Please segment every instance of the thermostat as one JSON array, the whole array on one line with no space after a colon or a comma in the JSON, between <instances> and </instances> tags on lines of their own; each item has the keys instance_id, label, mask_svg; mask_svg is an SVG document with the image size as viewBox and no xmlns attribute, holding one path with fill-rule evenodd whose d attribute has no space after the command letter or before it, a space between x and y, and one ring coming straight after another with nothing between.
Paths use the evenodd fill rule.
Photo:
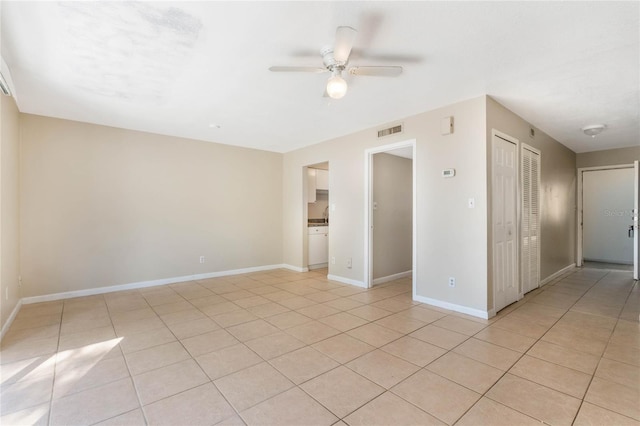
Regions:
<instances>
[{"instance_id":1,"label":"thermostat","mask_svg":"<svg viewBox=\"0 0 640 426\"><path fill-rule=\"evenodd\" d=\"M453 116L448 116L450 117L445 117L441 119L441 134L444 135L448 135L453 133L454 131L454 127Z\"/></svg>"},{"instance_id":2,"label":"thermostat","mask_svg":"<svg viewBox=\"0 0 640 426\"><path fill-rule=\"evenodd\" d=\"M451 168L450 169L446 169L442 170L442 176L445 178L450 178L455 176L455 169Z\"/></svg>"}]
</instances>

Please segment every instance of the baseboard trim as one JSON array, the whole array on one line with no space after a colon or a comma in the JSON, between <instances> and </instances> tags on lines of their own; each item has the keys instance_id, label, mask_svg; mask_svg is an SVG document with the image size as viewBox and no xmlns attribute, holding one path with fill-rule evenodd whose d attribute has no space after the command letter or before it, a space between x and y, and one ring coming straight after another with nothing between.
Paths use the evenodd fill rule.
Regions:
<instances>
[{"instance_id":1,"label":"baseboard trim","mask_svg":"<svg viewBox=\"0 0 640 426\"><path fill-rule=\"evenodd\" d=\"M181 282L198 280L263 271L286 268L288 266L281 264L275 265L268 265L238 269L199 274L153 280L110 286L64 292L38 296L26 297L22 299L22 304L28 304L59 300L87 296L110 293L119 291L137 289L156 286L172 284Z\"/></svg>"},{"instance_id":2,"label":"baseboard trim","mask_svg":"<svg viewBox=\"0 0 640 426\"><path fill-rule=\"evenodd\" d=\"M541 287L547 284L562 275L570 271L576 267L576 263L573 263L569 265L556 272L544 279L540 282L540 287Z\"/></svg>"},{"instance_id":3,"label":"baseboard trim","mask_svg":"<svg viewBox=\"0 0 640 426\"><path fill-rule=\"evenodd\" d=\"M301 272L301 273L310 271L309 270L309 268L303 267L299 267L287 264L284 264L280 266L283 268L297 272Z\"/></svg>"},{"instance_id":4,"label":"baseboard trim","mask_svg":"<svg viewBox=\"0 0 640 426\"><path fill-rule=\"evenodd\" d=\"M412 275L412 270L402 272L383 277L377 278L373 280L373 285L381 284L399 279L408 277Z\"/></svg>"},{"instance_id":5,"label":"baseboard trim","mask_svg":"<svg viewBox=\"0 0 640 426\"><path fill-rule=\"evenodd\" d=\"M630 266L628 265L633 265L633 261L629 262L626 262L617 260L597 259L591 259L583 258L583 267L585 262L594 262L611 264L616 265L625 265Z\"/></svg>"},{"instance_id":6,"label":"baseboard trim","mask_svg":"<svg viewBox=\"0 0 640 426\"><path fill-rule=\"evenodd\" d=\"M359 287L363 288L367 288L367 287L364 282L338 276L329 274L328 276L327 274L327 279Z\"/></svg>"},{"instance_id":7,"label":"baseboard trim","mask_svg":"<svg viewBox=\"0 0 640 426\"><path fill-rule=\"evenodd\" d=\"M328 263L320 263L322 264L309 265L308 270L312 270L319 269L327 268L328 267Z\"/></svg>"},{"instance_id":8,"label":"baseboard trim","mask_svg":"<svg viewBox=\"0 0 640 426\"><path fill-rule=\"evenodd\" d=\"M439 300L421 296L417 295L414 295L413 299L419 302L450 310L457 312L462 313L481 318L485 319L489 319L491 316L491 312L468 307Z\"/></svg>"},{"instance_id":9,"label":"baseboard trim","mask_svg":"<svg viewBox=\"0 0 640 426\"><path fill-rule=\"evenodd\" d=\"M0 340L1 342L5 334L9 329L18 313L23 303L23 299L20 299L7 319L0 332Z\"/></svg>"}]
</instances>

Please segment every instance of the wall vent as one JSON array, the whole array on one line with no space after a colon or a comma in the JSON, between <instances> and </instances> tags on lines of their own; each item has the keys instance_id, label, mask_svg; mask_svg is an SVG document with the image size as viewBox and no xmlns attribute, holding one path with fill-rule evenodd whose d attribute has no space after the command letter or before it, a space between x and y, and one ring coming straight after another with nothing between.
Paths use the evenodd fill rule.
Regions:
<instances>
[{"instance_id":1,"label":"wall vent","mask_svg":"<svg viewBox=\"0 0 640 426\"><path fill-rule=\"evenodd\" d=\"M400 133L403 131L403 126L404 125L400 124L386 129L380 130L378 132L378 138L379 138L395 134Z\"/></svg>"}]
</instances>

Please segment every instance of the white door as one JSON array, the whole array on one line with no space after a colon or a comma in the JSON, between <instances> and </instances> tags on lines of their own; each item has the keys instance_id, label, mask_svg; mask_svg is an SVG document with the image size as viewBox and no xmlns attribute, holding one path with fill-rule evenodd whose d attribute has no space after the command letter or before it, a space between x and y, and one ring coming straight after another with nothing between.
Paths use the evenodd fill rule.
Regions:
<instances>
[{"instance_id":1,"label":"white door","mask_svg":"<svg viewBox=\"0 0 640 426\"><path fill-rule=\"evenodd\" d=\"M521 156L522 195L521 200L521 245L520 249L522 293L527 293L539 286L540 254L540 199L539 195L540 175L540 153L527 146L523 146Z\"/></svg>"},{"instance_id":2,"label":"white door","mask_svg":"<svg viewBox=\"0 0 640 426\"><path fill-rule=\"evenodd\" d=\"M519 294L518 283L517 240L517 178L518 160L516 143L494 134L492 146L492 214L493 236L493 274L494 306L495 312L518 300Z\"/></svg>"},{"instance_id":3,"label":"white door","mask_svg":"<svg viewBox=\"0 0 640 426\"><path fill-rule=\"evenodd\" d=\"M600 170L584 170L582 176L583 255L585 261L600 262L631 265L633 263L634 241L628 233L632 224L631 213L634 188L634 171L631 167Z\"/></svg>"},{"instance_id":4,"label":"white door","mask_svg":"<svg viewBox=\"0 0 640 426\"><path fill-rule=\"evenodd\" d=\"M639 206L640 202L640 172L639 161L634 161L634 168L635 173L634 178L634 200L633 223L633 235L634 239L633 243L634 247L634 279L640 279L639 274L640 252L640 237L639 235L640 231L639 226L640 222L639 218L640 214Z\"/></svg>"}]
</instances>

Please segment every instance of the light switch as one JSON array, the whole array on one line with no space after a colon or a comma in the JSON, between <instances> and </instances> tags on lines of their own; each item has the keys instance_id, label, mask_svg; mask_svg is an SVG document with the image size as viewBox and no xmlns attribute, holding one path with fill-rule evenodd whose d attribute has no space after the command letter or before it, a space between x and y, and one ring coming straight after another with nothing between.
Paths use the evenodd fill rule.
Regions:
<instances>
[{"instance_id":1,"label":"light switch","mask_svg":"<svg viewBox=\"0 0 640 426\"><path fill-rule=\"evenodd\" d=\"M336 206L334 202L332 205L331 203L331 211L335 211L336 210Z\"/></svg>"},{"instance_id":2,"label":"light switch","mask_svg":"<svg viewBox=\"0 0 640 426\"><path fill-rule=\"evenodd\" d=\"M469 198L468 201L468 208L471 209L475 208L475 199L473 198Z\"/></svg>"}]
</instances>

